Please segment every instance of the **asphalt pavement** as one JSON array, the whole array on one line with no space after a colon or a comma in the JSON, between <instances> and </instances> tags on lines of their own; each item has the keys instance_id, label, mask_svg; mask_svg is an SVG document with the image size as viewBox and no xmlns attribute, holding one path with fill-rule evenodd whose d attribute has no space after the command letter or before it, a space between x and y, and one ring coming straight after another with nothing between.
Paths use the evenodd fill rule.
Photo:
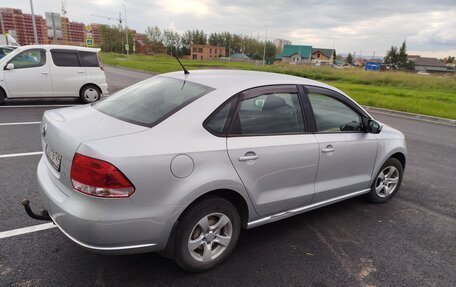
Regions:
<instances>
[{"instance_id":1,"label":"asphalt pavement","mask_svg":"<svg viewBox=\"0 0 456 287\"><path fill-rule=\"evenodd\" d=\"M112 256L93 254L78 247L55 228L0 239L0 286L456 286L456 188L454 184L456 173L456 128L448 126L371 113L375 118L404 132L409 151L403 184L397 196L387 203L379 205L370 204L362 196L270 224L242 232L238 245L230 258L217 269L201 274L193 274L182 271L175 263L154 253L136 255ZM43 223L27 217L20 204L22 197L29 197L35 209L42 205L37 192L36 167L41 155L30 155L2 158L2 155L41 151L38 121L45 110L79 103L73 100L48 100L8 101L0 110L0 233ZM111 93L154 74L109 67L105 67ZM30 122L25 125L3 125L1 124Z\"/></svg>"}]
</instances>

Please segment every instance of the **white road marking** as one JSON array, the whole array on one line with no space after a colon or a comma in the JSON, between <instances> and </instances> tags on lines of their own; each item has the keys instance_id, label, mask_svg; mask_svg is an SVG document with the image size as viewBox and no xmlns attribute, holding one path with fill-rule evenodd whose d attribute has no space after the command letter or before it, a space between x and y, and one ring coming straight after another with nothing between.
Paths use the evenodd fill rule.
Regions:
<instances>
[{"instance_id":1,"label":"white road marking","mask_svg":"<svg viewBox=\"0 0 456 287\"><path fill-rule=\"evenodd\" d=\"M57 227L54 223L50 222L50 223L41 224L22 228L7 231L1 232L0 233L0 239L2 239L14 236L30 233L49 229Z\"/></svg>"},{"instance_id":2,"label":"white road marking","mask_svg":"<svg viewBox=\"0 0 456 287\"><path fill-rule=\"evenodd\" d=\"M40 155L44 153L41 151L39 152L34 152L22 153L10 154L6 154L0 155L0 158L6 158L15 157L19 157L33 155Z\"/></svg>"},{"instance_id":3,"label":"white road marking","mask_svg":"<svg viewBox=\"0 0 456 287\"><path fill-rule=\"evenodd\" d=\"M1 105L0 108L33 108L50 107L63 107L76 106L73 104L69 104L67 105L13 105L9 106L5 105Z\"/></svg>"},{"instance_id":4,"label":"white road marking","mask_svg":"<svg viewBox=\"0 0 456 287\"><path fill-rule=\"evenodd\" d=\"M28 125L41 124L41 122L17 122L13 123L0 123L0 126L5 126L20 125Z\"/></svg>"}]
</instances>

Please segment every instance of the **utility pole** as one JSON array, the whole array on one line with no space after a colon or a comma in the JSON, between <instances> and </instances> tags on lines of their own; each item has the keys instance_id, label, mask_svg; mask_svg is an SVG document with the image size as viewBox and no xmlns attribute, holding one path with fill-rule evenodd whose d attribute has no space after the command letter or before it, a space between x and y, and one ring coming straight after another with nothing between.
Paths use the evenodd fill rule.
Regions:
<instances>
[{"instance_id":1,"label":"utility pole","mask_svg":"<svg viewBox=\"0 0 456 287\"><path fill-rule=\"evenodd\" d=\"M31 11L32 15L32 23L34 35L34 39L35 45L38 45L38 39L36 25L35 21L35 17L34 13L33 4L32 0L30 0Z\"/></svg>"},{"instance_id":2,"label":"utility pole","mask_svg":"<svg viewBox=\"0 0 456 287\"><path fill-rule=\"evenodd\" d=\"M123 2L122 5L123 7L124 5L125 19L125 25L126 41L126 45L127 59L129 56L129 45L128 32L127 15L126 6Z\"/></svg>"},{"instance_id":3,"label":"utility pole","mask_svg":"<svg viewBox=\"0 0 456 287\"><path fill-rule=\"evenodd\" d=\"M265 33L264 44L263 59L263 67L265 64L265 59L266 47L267 41L266 43L267 35L267 27L265 24Z\"/></svg>"}]
</instances>

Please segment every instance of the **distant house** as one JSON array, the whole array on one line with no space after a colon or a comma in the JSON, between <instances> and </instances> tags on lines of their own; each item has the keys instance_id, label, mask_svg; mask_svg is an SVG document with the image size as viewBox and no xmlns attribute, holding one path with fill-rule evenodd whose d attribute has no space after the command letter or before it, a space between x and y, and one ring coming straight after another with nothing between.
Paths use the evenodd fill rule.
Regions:
<instances>
[{"instance_id":1,"label":"distant house","mask_svg":"<svg viewBox=\"0 0 456 287\"><path fill-rule=\"evenodd\" d=\"M192 45L191 48L191 52L190 59L197 60L208 60L215 59L220 57L224 57L226 52L224 47L221 47L209 45Z\"/></svg>"},{"instance_id":2,"label":"distant house","mask_svg":"<svg viewBox=\"0 0 456 287\"><path fill-rule=\"evenodd\" d=\"M230 57L231 59L244 60L250 60L250 58L246 55L242 53L234 53L236 54L231 54Z\"/></svg>"},{"instance_id":3,"label":"distant house","mask_svg":"<svg viewBox=\"0 0 456 287\"><path fill-rule=\"evenodd\" d=\"M317 66L327 64L332 64L334 60L334 49L316 48L312 48L312 56L311 63L317 65Z\"/></svg>"},{"instance_id":4,"label":"distant house","mask_svg":"<svg viewBox=\"0 0 456 287\"><path fill-rule=\"evenodd\" d=\"M311 63L312 57L312 46L300 45L284 45L283 52L275 56L276 60L280 60L283 62L293 63L294 64Z\"/></svg>"},{"instance_id":5,"label":"distant house","mask_svg":"<svg viewBox=\"0 0 456 287\"><path fill-rule=\"evenodd\" d=\"M415 67L415 71L430 72L450 72L444 62L443 62L436 58L425 57L421 57L417 56L419 57L413 58L407 57L410 61L414 62Z\"/></svg>"}]
</instances>

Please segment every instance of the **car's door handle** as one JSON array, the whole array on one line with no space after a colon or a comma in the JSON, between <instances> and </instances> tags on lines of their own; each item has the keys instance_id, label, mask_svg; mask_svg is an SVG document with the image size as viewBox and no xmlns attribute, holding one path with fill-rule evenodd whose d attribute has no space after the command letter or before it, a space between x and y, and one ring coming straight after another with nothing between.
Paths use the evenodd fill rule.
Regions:
<instances>
[{"instance_id":1,"label":"car's door handle","mask_svg":"<svg viewBox=\"0 0 456 287\"><path fill-rule=\"evenodd\" d=\"M259 156L255 154L251 155L247 155L239 157L239 159L237 160L242 161L248 161L255 160L259 159Z\"/></svg>"},{"instance_id":2,"label":"car's door handle","mask_svg":"<svg viewBox=\"0 0 456 287\"><path fill-rule=\"evenodd\" d=\"M82 71L78 71L78 73L79 73L81 74L86 72Z\"/></svg>"},{"instance_id":3,"label":"car's door handle","mask_svg":"<svg viewBox=\"0 0 456 287\"><path fill-rule=\"evenodd\" d=\"M324 147L321 151L323 153L327 153L336 151L335 150L335 148L331 145L327 145L325 149Z\"/></svg>"},{"instance_id":4,"label":"car's door handle","mask_svg":"<svg viewBox=\"0 0 456 287\"><path fill-rule=\"evenodd\" d=\"M46 75L50 73L48 72L44 72L46 71L40 73L44 75Z\"/></svg>"}]
</instances>

